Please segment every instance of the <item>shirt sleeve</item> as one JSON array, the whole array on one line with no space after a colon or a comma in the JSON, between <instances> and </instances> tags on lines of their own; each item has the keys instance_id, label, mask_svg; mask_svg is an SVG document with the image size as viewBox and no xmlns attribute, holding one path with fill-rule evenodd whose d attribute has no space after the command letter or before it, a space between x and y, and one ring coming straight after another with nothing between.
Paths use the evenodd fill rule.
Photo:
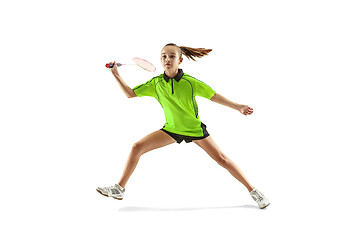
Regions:
<instances>
[{"instance_id":1,"label":"shirt sleeve","mask_svg":"<svg viewBox=\"0 0 360 240\"><path fill-rule=\"evenodd\" d=\"M199 80L195 79L194 86L195 84L195 96L200 96L209 99L214 95L216 91L214 90L209 86L203 82Z\"/></svg>"},{"instance_id":2,"label":"shirt sleeve","mask_svg":"<svg viewBox=\"0 0 360 240\"><path fill-rule=\"evenodd\" d=\"M144 83L139 85L133 88L133 89L135 93L138 97L146 96L155 97L156 94L155 89L155 78L154 78Z\"/></svg>"}]
</instances>

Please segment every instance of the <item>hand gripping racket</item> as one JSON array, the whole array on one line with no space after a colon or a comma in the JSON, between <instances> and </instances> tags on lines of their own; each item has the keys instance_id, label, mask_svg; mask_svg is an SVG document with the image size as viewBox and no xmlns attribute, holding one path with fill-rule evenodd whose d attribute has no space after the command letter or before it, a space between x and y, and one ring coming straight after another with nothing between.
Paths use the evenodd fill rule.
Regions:
<instances>
[{"instance_id":1,"label":"hand gripping racket","mask_svg":"<svg viewBox=\"0 0 360 240\"><path fill-rule=\"evenodd\" d=\"M156 68L153 64L143 59L139 58L134 57L136 58L131 59L136 63L134 64L128 64L116 63L118 67L125 65L137 65L145 70L152 72L153 72L157 69ZM112 68L113 66L113 64L106 64L105 66L108 68Z\"/></svg>"}]
</instances>

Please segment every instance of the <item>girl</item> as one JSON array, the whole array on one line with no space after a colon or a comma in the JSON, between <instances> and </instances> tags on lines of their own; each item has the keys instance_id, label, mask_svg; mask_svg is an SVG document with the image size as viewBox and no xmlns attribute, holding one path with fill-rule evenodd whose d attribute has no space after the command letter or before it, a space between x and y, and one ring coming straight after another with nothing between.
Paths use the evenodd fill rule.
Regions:
<instances>
[{"instance_id":1,"label":"girl","mask_svg":"<svg viewBox=\"0 0 360 240\"><path fill-rule=\"evenodd\" d=\"M114 67L110 69L122 89L128 98L136 97L149 96L156 98L164 109L166 122L163 128L152 133L146 136L139 141L134 143L126 164L121 178L119 182L113 186L107 187L98 187L97 191L101 194L108 197L112 197L119 200L123 199L125 191L125 186L136 166L141 156L145 153L150 151L176 142L179 144L184 140L186 143L193 142L207 152L218 164L226 169L239 181L247 188L251 196L257 203L260 208L265 208L270 204L269 200L258 190L252 186L235 163L231 160L221 151L207 131L205 124L200 121L198 114L198 109L195 96L200 96L209 99L214 102L227 106L236 110L245 115L252 115L253 109L246 105L243 105L232 102L214 91L211 87L183 72L179 67L183 59L182 55L184 55L189 59L194 60L195 57L199 58L208 54L213 49L196 48L184 47L171 43L164 46L161 52L161 62L164 69L164 73L132 89L128 86L119 74L117 70L117 64L113 62Z\"/></svg>"}]
</instances>

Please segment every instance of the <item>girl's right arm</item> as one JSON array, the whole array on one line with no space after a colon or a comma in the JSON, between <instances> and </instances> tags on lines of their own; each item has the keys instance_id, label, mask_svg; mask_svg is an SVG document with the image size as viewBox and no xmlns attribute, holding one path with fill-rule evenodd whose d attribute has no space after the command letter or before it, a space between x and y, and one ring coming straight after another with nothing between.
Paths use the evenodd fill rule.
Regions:
<instances>
[{"instance_id":1,"label":"girl's right arm","mask_svg":"<svg viewBox=\"0 0 360 240\"><path fill-rule=\"evenodd\" d=\"M128 86L119 74L117 70L117 66L115 60L114 62L108 63L115 65L111 68L109 68L111 72L117 81L120 87L125 94L128 98L137 97L133 89Z\"/></svg>"}]
</instances>

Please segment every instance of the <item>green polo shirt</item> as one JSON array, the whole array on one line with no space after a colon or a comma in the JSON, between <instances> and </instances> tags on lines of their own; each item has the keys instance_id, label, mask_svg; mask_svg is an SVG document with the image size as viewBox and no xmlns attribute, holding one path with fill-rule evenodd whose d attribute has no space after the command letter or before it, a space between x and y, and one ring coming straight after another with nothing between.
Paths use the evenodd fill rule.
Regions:
<instances>
[{"instance_id":1,"label":"green polo shirt","mask_svg":"<svg viewBox=\"0 0 360 240\"><path fill-rule=\"evenodd\" d=\"M201 127L201 122L198 113L198 107L194 96L200 96L209 99L215 94L214 90L203 82L192 77L187 74L183 73L182 69L179 69L178 73L174 78L170 79L165 73L153 78L145 83L132 88L138 97L147 96L156 98L164 110L166 122L163 129L173 133L189 136L198 137L203 137L203 131Z\"/></svg>"}]
</instances>

